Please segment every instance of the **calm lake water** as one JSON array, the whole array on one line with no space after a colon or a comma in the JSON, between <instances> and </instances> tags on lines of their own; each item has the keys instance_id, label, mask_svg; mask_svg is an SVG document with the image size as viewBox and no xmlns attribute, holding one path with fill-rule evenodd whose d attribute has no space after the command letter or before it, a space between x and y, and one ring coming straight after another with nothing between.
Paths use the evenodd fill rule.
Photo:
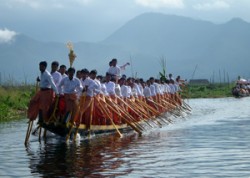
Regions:
<instances>
[{"instance_id":1,"label":"calm lake water","mask_svg":"<svg viewBox=\"0 0 250 178\"><path fill-rule=\"evenodd\" d=\"M192 114L183 119L177 119L173 124L162 127L164 128L151 129L140 137L136 134L132 132L120 138L111 135L107 136L95 137L89 140L81 140L75 143L66 143L60 138L52 136L45 141L39 143L37 137L31 136L29 145L27 148L23 145L27 127L26 120L16 121L9 123L0 124L0 177L91 177L203 177L201 178L210 177L250 177L250 97L238 99L231 98L219 99L196 99L186 101L193 109Z\"/></svg>"}]
</instances>

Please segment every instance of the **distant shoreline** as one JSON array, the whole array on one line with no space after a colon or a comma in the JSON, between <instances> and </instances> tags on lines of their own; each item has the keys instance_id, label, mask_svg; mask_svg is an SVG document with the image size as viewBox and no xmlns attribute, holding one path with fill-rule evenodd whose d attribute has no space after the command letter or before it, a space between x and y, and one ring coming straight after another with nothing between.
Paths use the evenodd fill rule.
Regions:
<instances>
[{"instance_id":1,"label":"distant shoreline","mask_svg":"<svg viewBox=\"0 0 250 178\"><path fill-rule=\"evenodd\" d=\"M216 84L211 84L191 85L187 85L183 90L181 94L182 98L184 99L203 98L217 98L232 97L232 87L236 84L232 83L224 83L220 84L218 83L214 83Z\"/></svg>"},{"instance_id":2,"label":"distant shoreline","mask_svg":"<svg viewBox=\"0 0 250 178\"><path fill-rule=\"evenodd\" d=\"M35 92L35 86L33 85L26 85L24 86L0 86L0 122L10 121L13 120L18 119L24 116L25 116L27 109L28 104L32 96L34 96ZM184 99L207 98L217 98L232 97L231 90L234 85L235 84L210 84L206 85L187 85L183 90L181 93L182 98Z\"/></svg>"}]
</instances>

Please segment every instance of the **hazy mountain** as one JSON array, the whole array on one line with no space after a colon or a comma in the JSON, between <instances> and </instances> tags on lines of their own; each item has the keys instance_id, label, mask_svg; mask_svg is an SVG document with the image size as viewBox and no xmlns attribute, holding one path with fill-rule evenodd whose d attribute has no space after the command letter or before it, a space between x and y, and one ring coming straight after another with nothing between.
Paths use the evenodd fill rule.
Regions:
<instances>
[{"instance_id":1,"label":"hazy mountain","mask_svg":"<svg viewBox=\"0 0 250 178\"><path fill-rule=\"evenodd\" d=\"M126 74L137 73L137 75L147 77L152 76L156 76L161 69L160 62L161 58L167 58L167 73L171 72L175 75L179 74L185 78L190 79L194 74L194 78L206 78L210 79L213 74L218 81L220 72L222 81L224 77L224 73L229 74L231 79L235 78L239 75L250 77L250 72L248 68L250 65L250 24L240 19L235 18L224 24L214 24L210 22L172 15L167 15L152 13L146 13L132 19L106 39L99 43L88 43L84 42L74 43L74 49L77 55L74 65L78 69L86 68L98 70L100 74L104 74L108 68L108 63L112 57L118 58L119 63L132 62L133 65L127 69ZM47 60L50 64L53 60L57 60L62 64L68 65L68 51L66 44L54 42L40 42L22 34L16 36L15 40L10 43L0 44L0 54L1 64L0 69L1 75L0 79L6 79L13 77L18 80L22 80L25 78L32 81L39 75L38 64L41 60Z\"/></svg>"},{"instance_id":2,"label":"hazy mountain","mask_svg":"<svg viewBox=\"0 0 250 178\"><path fill-rule=\"evenodd\" d=\"M66 44L54 42L49 42L45 43L34 40L27 36L21 34L16 36L15 40L10 43L6 44L0 44L0 57L1 61L0 70L0 82L6 80L15 80L14 82L21 80L22 81L26 80L30 81L34 81L37 76L40 75L38 65L40 61L45 60L49 63L48 70L50 70L50 63L55 60L59 61L60 65L63 64L69 66L69 62L68 55L69 50L67 49ZM83 42L74 43L74 50L77 56L77 57L73 65L77 70L84 68L93 69L97 69L101 74L105 74L108 68L108 64L110 60L114 57L119 56L117 57L124 56L125 52L119 48L115 46L109 45L98 44Z\"/></svg>"},{"instance_id":3,"label":"hazy mountain","mask_svg":"<svg viewBox=\"0 0 250 178\"><path fill-rule=\"evenodd\" d=\"M240 19L234 19L224 24L214 24L206 21L196 20L189 18L171 15L167 15L151 13L147 13L134 18L102 42L105 44L117 44L130 51L139 51L151 55L165 56L167 60L167 68L169 72L174 72L184 74L190 77L193 72L196 65L198 66L195 76L196 78L203 77L209 78L214 73L218 75L219 71L225 71L229 73L231 77L239 75L250 75L248 68L250 61L249 59L250 55L249 49L250 45L250 24Z\"/></svg>"}]
</instances>

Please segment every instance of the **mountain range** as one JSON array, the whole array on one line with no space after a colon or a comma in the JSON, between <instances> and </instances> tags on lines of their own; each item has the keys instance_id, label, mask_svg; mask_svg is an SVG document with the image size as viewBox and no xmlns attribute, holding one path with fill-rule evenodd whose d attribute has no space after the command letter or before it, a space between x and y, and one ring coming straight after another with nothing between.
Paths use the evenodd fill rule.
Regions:
<instances>
[{"instance_id":1,"label":"mountain range","mask_svg":"<svg viewBox=\"0 0 250 178\"><path fill-rule=\"evenodd\" d=\"M223 24L216 24L206 21L179 16L154 13L145 13L129 21L104 40L96 43L82 42L77 42L73 43L75 52L77 56L73 66L77 69L87 68L90 69L97 69L100 74L105 74L108 68L109 61L113 58L117 58L119 65L129 61L131 65L127 67L125 74L130 75L136 75L145 79L151 76L158 77L159 71L162 71L161 61L166 59L166 71L187 79L200 78L212 79L216 81L222 80L226 78L232 80L236 79L239 75L245 77L250 77L250 71L247 66L250 66L250 23L238 18L235 18ZM4 43L0 44L0 57L1 61L0 70L0 81L12 79L19 81L25 80L32 81L39 75L38 64L40 61L45 60L49 63L56 59L59 63L68 65L68 50L65 44L57 42L43 42L35 40L24 34L18 34L11 43Z\"/></svg>"}]
</instances>

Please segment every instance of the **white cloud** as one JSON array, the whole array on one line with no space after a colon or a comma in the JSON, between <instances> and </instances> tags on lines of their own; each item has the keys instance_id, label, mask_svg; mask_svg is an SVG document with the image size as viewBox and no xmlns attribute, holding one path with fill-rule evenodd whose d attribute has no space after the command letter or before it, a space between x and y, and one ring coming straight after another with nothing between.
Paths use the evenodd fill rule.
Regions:
<instances>
[{"instance_id":1,"label":"white cloud","mask_svg":"<svg viewBox=\"0 0 250 178\"><path fill-rule=\"evenodd\" d=\"M156 9L164 7L175 8L183 8L184 6L183 0L136 0L135 2L140 5L147 7L153 8Z\"/></svg>"},{"instance_id":2,"label":"white cloud","mask_svg":"<svg viewBox=\"0 0 250 178\"><path fill-rule=\"evenodd\" d=\"M5 28L6 29L0 29L0 43L8 43L12 41L13 41L14 37L18 34L14 31L12 31Z\"/></svg>"},{"instance_id":3,"label":"white cloud","mask_svg":"<svg viewBox=\"0 0 250 178\"><path fill-rule=\"evenodd\" d=\"M228 9L230 8L230 4L227 3L227 2L220 0L215 1L210 3L201 3L193 5L193 8L197 10L207 10L205 11L214 10L224 9Z\"/></svg>"}]
</instances>

